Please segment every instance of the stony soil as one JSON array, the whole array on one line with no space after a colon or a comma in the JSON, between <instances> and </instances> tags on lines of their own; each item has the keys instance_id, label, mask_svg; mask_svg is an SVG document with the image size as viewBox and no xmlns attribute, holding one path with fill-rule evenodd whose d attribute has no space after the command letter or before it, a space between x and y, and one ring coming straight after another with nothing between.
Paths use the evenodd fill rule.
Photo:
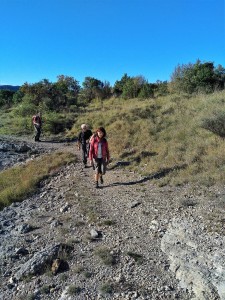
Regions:
<instances>
[{"instance_id":1,"label":"stony soil","mask_svg":"<svg viewBox=\"0 0 225 300\"><path fill-rule=\"evenodd\" d=\"M50 179L44 181L36 194L20 203L15 203L0 213L0 265L1 269L0 296L1 300L16 299L125 299L199 299L225 299L225 269L224 226L225 192L223 187L204 188L196 186L174 187L158 187L151 182L151 177L142 177L123 168L121 163L112 161L104 178L104 184L97 190L94 185L92 168L83 168L75 143L52 143L42 142L34 145L29 141L25 141L40 154L58 149L75 152L79 158L78 162L64 167ZM16 163L31 159L25 154ZM9 167L10 163L2 163L5 167ZM16 162L11 160L11 165Z\"/></svg>"}]
</instances>

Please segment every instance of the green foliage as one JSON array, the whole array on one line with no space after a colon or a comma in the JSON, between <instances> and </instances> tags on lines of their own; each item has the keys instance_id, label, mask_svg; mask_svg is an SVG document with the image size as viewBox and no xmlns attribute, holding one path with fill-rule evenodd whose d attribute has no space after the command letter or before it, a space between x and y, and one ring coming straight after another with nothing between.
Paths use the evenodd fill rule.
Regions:
<instances>
[{"instance_id":1,"label":"green foliage","mask_svg":"<svg viewBox=\"0 0 225 300\"><path fill-rule=\"evenodd\" d=\"M142 98L147 98L148 95L153 96L153 91L151 88L151 87L144 78L143 76L139 76L135 77L132 77L126 80L125 84L123 85L122 94L121 96L125 99L141 97Z\"/></svg>"},{"instance_id":2,"label":"green foliage","mask_svg":"<svg viewBox=\"0 0 225 300\"><path fill-rule=\"evenodd\" d=\"M124 74L120 81L116 81L114 86L113 88L113 92L115 96L120 96L125 99L136 98L144 98L142 99L148 98L152 98L154 95L153 84L149 84L143 76L130 77L126 74Z\"/></svg>"},{"instance_id":3,"label":"green foliage","mask_svg":"<svg viewBox=\"0 0 225 300\"><path fill-rule=\"evenodd\" d=\"M109 98L111 95L111 87L108 81L103 82L95 78L91 77L86 77L84 82L82 83L83 87L80 91L78 97L78 105L81 106L86 106L92 101L95 99L99 99L101 100Z\"/></svg>"},{"instance_id":4,"label":"green foliage","mask_svg":"<svg viewBox=\"0 0 225 300\"><path fill-rule=\"evenodd\" d=\"M77 103L78 94L80 90L79 82L72 77L61 75L58 76L58 81L54 83L49 82L49 80L45 79L37 83L31 84L26 83L20 87L20 92L25 95L29 95L29 101L37 107L45 107L46 110L51 110L58 111L61 109L69 109L69 106Z\"/></svg>"},{"instance_id":5,"label":"green foliage","mask_svg":"<svg viewBox=\"0 0 225 300\"><path fill-rule=\"evenodd\" d=\"M141 98L145 99L150 98L152 98L154 96L154 92L151 84L146 83L142 85L138 94L138 97Z\"/></svg>"},{"instance_id":6,"label":"green foliage","mask_svg":"<svg viewBox=\"0 0 225 300\"><path fill-rule=\"evenodd\" d=\"M171 77L170 89L174 92L186 92L190 94L198 92L210 93L217 89L223 89L225 80L225 70L220 66L217 68L215 68L213 63L209 62L201 63L199 59L195 64L190 63L185 65L178 65L175 69Z\"/></svg>"},{"instance_id":7,"label":"green foliage","mask_svg":"<svg viewBox=\"0 0 225 300\"><path fill-rule=\"evenodd\" d=\"M126 73L122 76L121 80L117 80L114 85L113 90L113 92L115 96L119 96L123 93L123 89L126 84L130 79L130 78Z\"/></svg>"},{"instance_id":8,"label":"green foliage","mask_svg":"<svg viewBox=\"0 0 225 300\"><path fill-rule=\"evenodd\" d=\"M75 136L79 132L80 124L86 122L94 129L101 125L106 128L109 145L112 161L109 167L116 167L116 162L121 161L127 164L126 168L140 173L150 178L159 185L171 184L178 185L193 181L208 185L217 182L224 182L225 150L223 139L202 127L202 120L207 119L211 119L212 111L224 111L225 95L225 91L208 94L200 94L195 96L191 96L187 94L176 94L150 99L140 101L133 99L112 98L103 102L97 101L91 103L82 114L77 116L74 126L68 134ZM221 127L223 122L221 117Z\"/></svg>"},{"instance_id":9,"label":"green foliage","mask_svg":"<svg viewBox=\"0 0 225 300\"><path fill-rule=\"evenodd\" d=\"M13 96L15 93L15 92L8 90L0 90L0 107L4 106L9 107L13 104Z\"/></svg>"},{"instance_id":10,"label":"green foliage","mask_svg":"<svg viewBox=\"0 0 225 300\"><path fill-rule=\"evenodd\" d=\"M169 94L168 87L168 83L167 81L163 81L157 80L155 84L151 84L152 88L154 91L154 95L157 96L164 96Z\"/></svg>"},{"instance_id":11,"label":"green foliage","mask_svg":"<svg viewBox=\"0 0 225 300\"><path fill-rule=\"evenodd\" d=\"M30 96L26 95L23 101L15 107L14 112L15 116L26 117L26 116L30 116L31 117L37 111L37 107L33 104Z\"/></svg>"},{"instance_id":12,"label":"green foliage","mask_svg":"<svg viewBox=\"0 0 225 300\"><path fill-rule=\"evenodd\" d=\"M71 129L74 121L74 116L70 114L70 115L59 114L55 112L49 112L46 116L44 123L44 129L42 130L46 131L51 134L58 134L63 132L68 129Z\"/></svg>"}]
</instances>

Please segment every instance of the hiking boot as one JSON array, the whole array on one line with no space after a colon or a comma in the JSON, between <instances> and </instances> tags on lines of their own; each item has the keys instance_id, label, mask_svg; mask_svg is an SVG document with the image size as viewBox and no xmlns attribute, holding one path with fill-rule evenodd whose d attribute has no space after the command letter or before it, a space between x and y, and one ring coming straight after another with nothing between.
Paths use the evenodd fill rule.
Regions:
<instances>
[{"instance_id":1,"label":"hiking boot","mask_svg":"<svg viewBox=\"0 0 225 300\"><path fill-rule=\"evenodd\" d=\"M97 181L95 187L98 188L99 188L98 182Z\"/></svg>"},{"instance_id":2,"label":"hiking boot","mask_svg":"<svg viewBox=\"0 0 225 300\"><path fill-rule=\"evenodd\" d=\"M101 175L100 179L100 183L103 184L104 183L103 178Z\"/></svg>"}]
</instances>

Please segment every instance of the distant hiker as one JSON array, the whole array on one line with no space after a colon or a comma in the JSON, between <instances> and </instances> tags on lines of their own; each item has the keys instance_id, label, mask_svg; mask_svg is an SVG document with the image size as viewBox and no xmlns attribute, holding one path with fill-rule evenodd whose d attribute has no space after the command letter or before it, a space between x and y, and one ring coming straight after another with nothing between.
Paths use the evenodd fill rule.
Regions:
<instances>
[{"instance_id":1,"label":"distant hiker","mask_svg":"<svg viewBox=\"0 0 225 300\"><path fill-rule=\"evenodd\" d=\"M90 144L89 158L91 163L91 165L95 167L95 180L96 188L100 187L98 182L100 178L100 183L103 184L103 175L105 174L106 170L106 166L109 162L110 155L109 154L108 143L105 137L106 137L106 132L104 128L103 127L99 127L96 131L96 132L91 139Z\"/></svg>"},{"instance_id":2,"label":"distant hiker","mask_svg":"<svg viewBox=\"0 0 225 300\"><path fill-rule=\"evenodd\" d=\"M40 139L41 131L42 123L41 114L39 111L37 114L32 117L32 123L34 127L35 131L35 141L38 141L39 143Z\"/></svg>"},{"instance_id":3,"label":"distant hiker","mask_svg":"<svg viewBox=\"0 0 225 300\"><path fill-rule=\"evenodd\" d=\"M87 166L87 160L89 153L89 140L92 135L92 131L89 129L88 128L87 124L82 124L81 127L81 131L78 136L78 147L79 151L81 147L82 152L82 159L85 169Z\"/></svg>"}]
</instances>

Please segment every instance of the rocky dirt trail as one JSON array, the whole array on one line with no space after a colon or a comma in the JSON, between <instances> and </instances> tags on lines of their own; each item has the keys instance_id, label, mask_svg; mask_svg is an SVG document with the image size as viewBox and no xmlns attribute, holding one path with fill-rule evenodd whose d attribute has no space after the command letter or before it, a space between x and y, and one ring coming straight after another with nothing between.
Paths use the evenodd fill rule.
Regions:
<instances>
[{"instance_id":1,"label":"rocky dirt trail","mask_svg":"<svg viewBox=\"0 0 225 300\"><path fill-rule=\"evenodd\" d=\"M111 162L104 178L104 184L97 190L94 185L92 168L83 168L75 143L47 143L32 144L26 140L27 145L32 145L40 155L46 151L54 151L58 149L76 152L79 162L62 167L51 179L43 181L38 193L20 203L14 203L0 213L0 250L1 284L0 299L60 299L166 299L225 299L225 269L224 226L225 191L223 187L205 188L191 186L179 187L159 187L152 184L151 177L145 178L123 169L121 162Z\"/></svg>"}]
</instances>

